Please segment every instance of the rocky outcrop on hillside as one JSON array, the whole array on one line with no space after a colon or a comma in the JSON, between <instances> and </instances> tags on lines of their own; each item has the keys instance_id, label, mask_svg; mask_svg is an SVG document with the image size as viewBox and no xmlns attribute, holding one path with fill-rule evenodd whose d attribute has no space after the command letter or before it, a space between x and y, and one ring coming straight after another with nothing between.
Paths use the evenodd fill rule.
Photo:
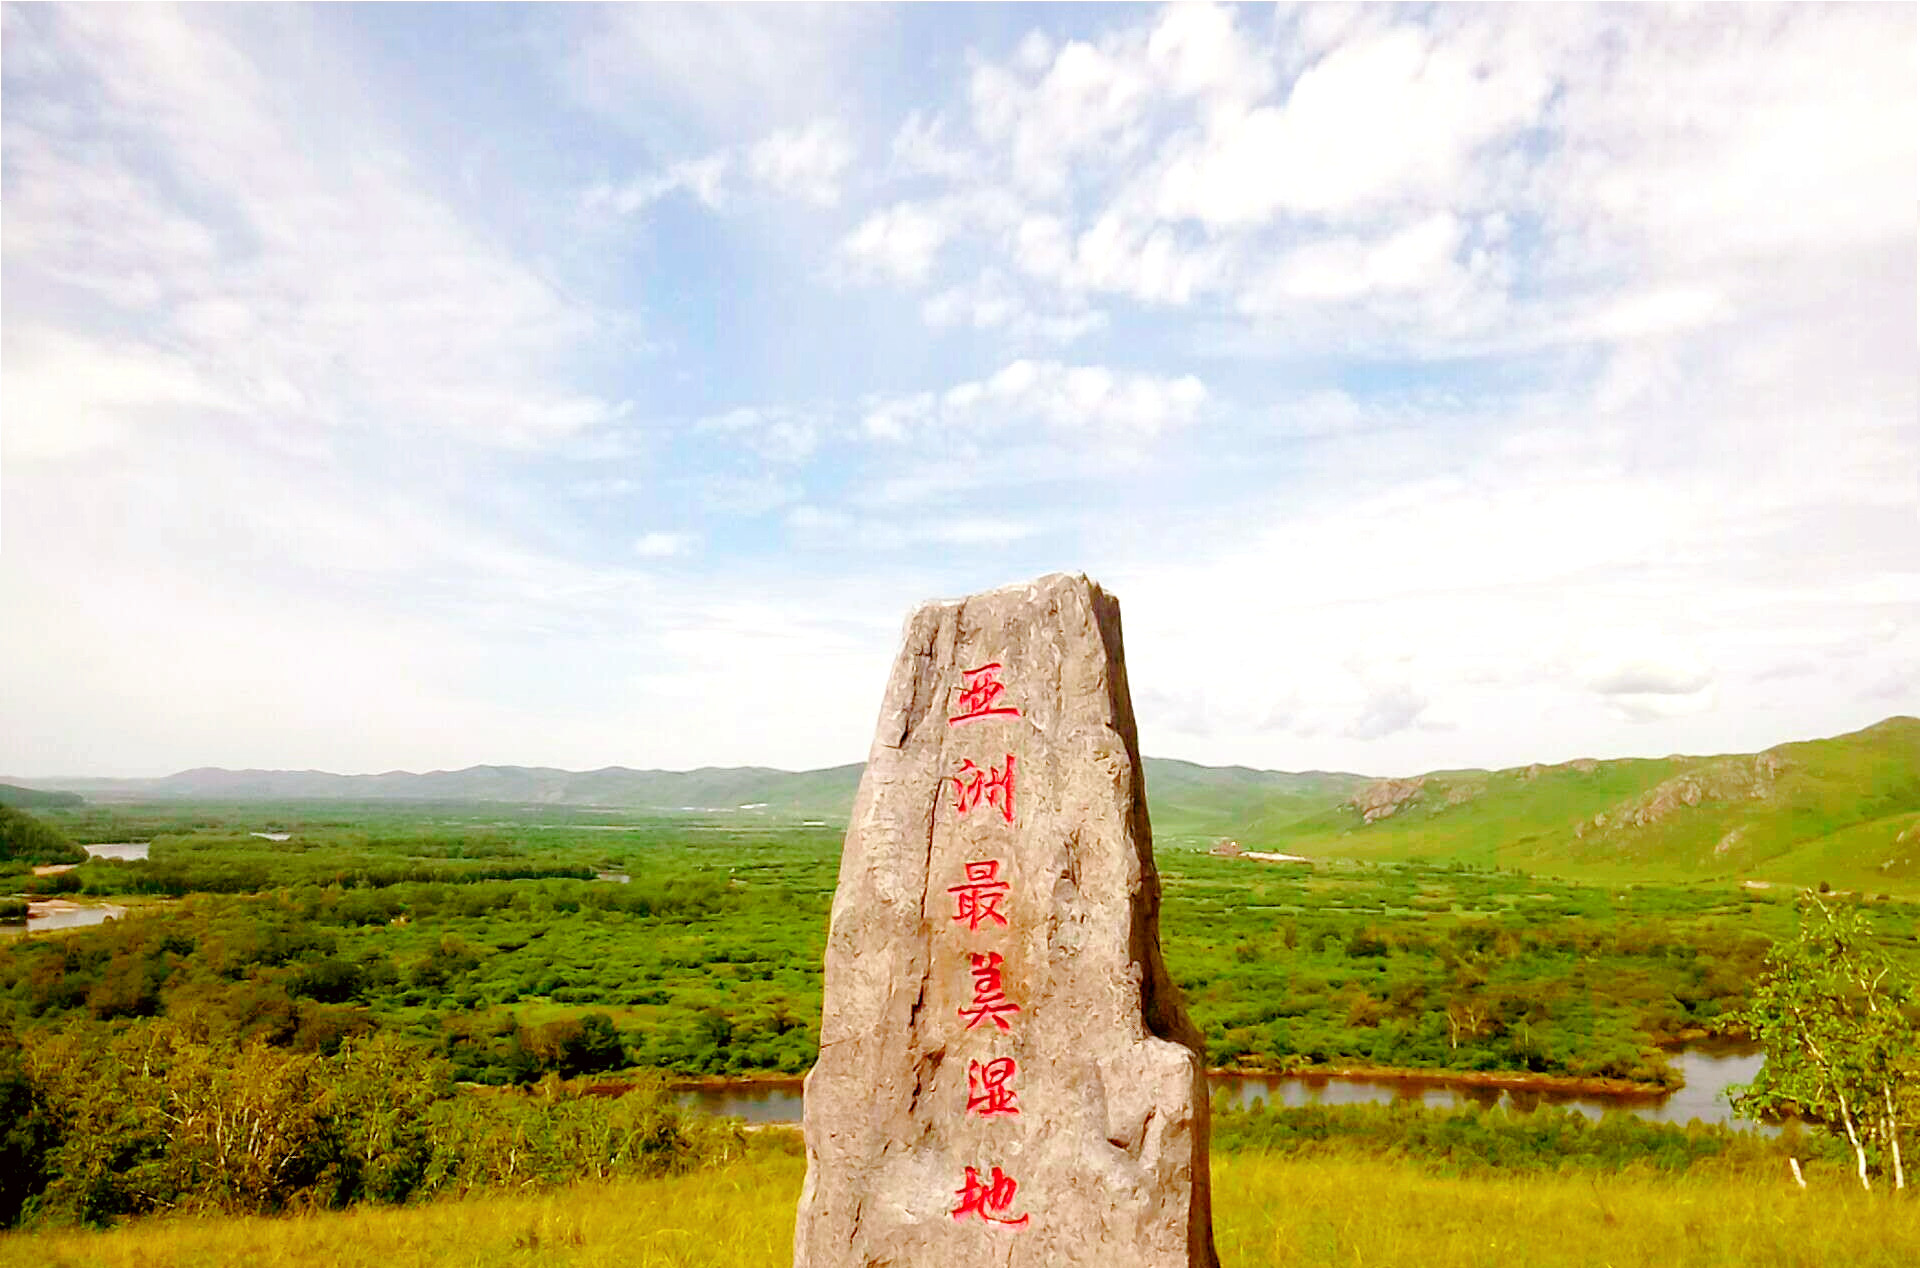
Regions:
<instances>
[{"instance_id":1,"label":"rocky outcrop on hillside","mask_svg":"<svg viewBox=\"0 0 1920 1268\"><path fill-rule=\"evenodd\" d=\"M1363 821L1368 824L1390 817L1418 799L1427 781L1426 775L1407 779L1382 779L1366 785L1346 803L1361 814Z\"/></svg>"},{"instance_id":2,"label":"rocky outcrop on hillside","mask_svg":"<svg viewBox=\"0 0 1920 1268\"><path fill-rule=\"evenodd\" d=\"M1608 812L1600 812L1575 827L1576 838L1610 830L1644 827L1656 824L1685 809L1711 804L1766 799L1774 790L1779 776L1789 765L1775 750L1759 754L1711 761L1662 782ZM1715 854L1723 853L1737 843L1737 834L1721 840Z\"/></svg>"}]
</instances>

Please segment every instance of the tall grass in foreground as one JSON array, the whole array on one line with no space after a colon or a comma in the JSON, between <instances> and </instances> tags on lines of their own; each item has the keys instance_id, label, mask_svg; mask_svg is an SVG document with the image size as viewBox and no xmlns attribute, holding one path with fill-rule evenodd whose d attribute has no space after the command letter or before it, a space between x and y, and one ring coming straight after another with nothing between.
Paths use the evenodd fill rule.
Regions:
<instances>
[{"instance_id":1,"label":"tall grass in foreground","mask_svg":"<svg viewBox=\"0 0 1920 1268\"><path fill-rule=\"evenodd\" d=\"M1543 1268L1685 1268L1730 1265L1856 1268L1908 1268L1920 1260L1920 1201L1861 1194L1838 1177L1819 1177L1806 1194L1779 1180L1699 1175L1665 1178L1648 1175L1446 1178L1406 1161L1358 1158L1290 1159L1246 1153L1214 1159L1216 1229L1225 1268L1536 1266ZM251 1268L480 1268L559 1264L574 1268L787 1268L803 1163L793 1156L776 1156L685 1176L588 1184L527 1195L490 1195L403 1208L366 1207L304 1216L140 1220L104 1231L0 1235L0 1265L172 1268L241 1264Z\"/></svg>"}]
</instances>

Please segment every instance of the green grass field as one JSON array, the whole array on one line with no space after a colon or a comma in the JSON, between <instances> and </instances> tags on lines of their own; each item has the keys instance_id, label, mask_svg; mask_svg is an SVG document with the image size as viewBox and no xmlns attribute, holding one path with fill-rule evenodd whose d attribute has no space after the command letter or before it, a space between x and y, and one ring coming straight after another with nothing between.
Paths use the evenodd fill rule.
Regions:
<instances>
[{"instance_id":1,"label":"green grass field","mask_svg":"<svg viewBox=\"0 0 1920 1268\"><path fill-rule=\"evenodd\" d=\"M1293 1160L1252 1154L1215 1158L1216 1238L1225 1268L1512 1265L1539 1268L1703 1268L1707 1266L1905 1268L1920 1260L1920 1201L1860 1194L1837 1175L1815 1176L1804 1194L1786 1179L1693 1175L1672 1179L1630 1173L1603 1177L1447 1178L1407 1162L1369 1159ZM559 1265L582 1268L786 1268L803 1165L796 1157L775 1157L671 1179L581 1185L563 1190L280 1218L160 1218L132 1222L107 1231L0 1235L0 1264L30 1268L210 1268L245 1262L252 1268L481 1268Z\"/></svg>"}]
</instances>

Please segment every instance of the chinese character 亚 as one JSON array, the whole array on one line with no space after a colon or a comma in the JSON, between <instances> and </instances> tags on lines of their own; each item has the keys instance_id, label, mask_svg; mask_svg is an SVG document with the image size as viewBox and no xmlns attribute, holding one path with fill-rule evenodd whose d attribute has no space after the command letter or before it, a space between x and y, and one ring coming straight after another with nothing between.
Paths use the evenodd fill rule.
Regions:
<instances>
[{"instance_id":1,"label":"chinese character \u4e9a","mask_svg":"<svg viewBox=\"0 0 1920 1268\"><path fill-rule=\"evenodd\" d=\"M1012 1227L1023 1226L1029 1222L1029 1214L1010 1219L1004 1214L1011 1205L1017 1190L1017 1182L1007 1175L997 1165L992 1167L988 1178L983 1182L975 1166L966 1166L964 1187L955 1192L962 1202L950 1213L956 1221L974 1214L985 1221Z\"/></svg>"},{"instance_id":2,"label":"chinese character \u4e9a","mask_svg":"<svg viewBox=\"0 0 1920 1268\"><path fill-rule=\"evenodd\" d=\"M964 814L979 804L983 797L991 804L999 806L1006 821L1011 824L1014 820L1014 755L1008 754L1003 768L980 768L970 758L964 761L958 774L950 776L956 787L956 813Z\"/></svg>"},{"instance_id":3,"label":"chinese character \u4e9a","mask_svg":"<svg viewBox=\"0 0 1920 1268\"><path fill-rule=\"evenodd\" d=\"M999 909L999 903L1010 887L1008 882L997 879L998 859L965 862L966 883L949 887L949 892L956 895L956 910L953 920L967 922L969 932L977 932L983 920L992 919L1003 927L1009 923Z\"/></svg>"},{"instance_id":4,"label":"chinese character \u4e9a","mask_svg":"<svg viewBox=\"0 0 1920 1268\"><path fill-rule=\"evenodd\" d=\"M993 703L1006 689L997 677L1003 666L997 662L991 662L978 668L963 671L963 682L958 702L961 712L950 716L948 720L951 726L984 718L1001 716L1020 717L1018 709L1006 706L994 707Z\"/></svg>"},{"instance_id":5,"label":"chinese character \u4e9a","mask_svg":"<svg viewBox=\"0 0 1920 1268\"><path fill-rule=\"evenodd\" d=\"M974 995L972 1005L958 1009L959 1015L966 1020L966 1029L970 1030L981 1021L989 1018L1003 1031L1011 1031L1011 1025L1003 1014L1020 1011L1019 1007L1005 997L1003 977L1003 957L998 952L970 953Z\"/></svg>"},{"instance_id":6,"label":"chinese character \u4e9a","mask_svg":"<svg viewBox=\"0 0 1920 1268\"><path fill-rule=\"evenodd\" d=\"M986 1118L999 1113L1017 1115L1020 1111L1014 1103L1016 1092L1008 1085L1018 1069L1012 1057L1001 1057L986 1062L970 1061L968 1068L968 1091L967 1110Z\"/></svg>"}]
</instances>

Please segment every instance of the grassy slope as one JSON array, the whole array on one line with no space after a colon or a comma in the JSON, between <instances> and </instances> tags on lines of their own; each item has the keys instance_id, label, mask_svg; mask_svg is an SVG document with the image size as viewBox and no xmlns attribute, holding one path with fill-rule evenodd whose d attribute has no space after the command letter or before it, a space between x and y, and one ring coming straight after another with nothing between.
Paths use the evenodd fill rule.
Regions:
<instances>
[{"instance_id":1,"label":"grassy slope","mask_svg":"<svg viewBox=\"0 0 1920 1268\"><path fill-rule=\"evenodd\" d=\"M83 805L84 799L76 793L35 789L0 782L0 804L25 809L71 808Z\"/></svg>"},{"instance_id":2,"label":"grassy slope","mask_svg":"<svg viewBox=\"0 0 1920 1268\"><path fill-rule=\"evenodd\" d=\"M1258 1154L1214 1158L1215 1226L1222 1262L1230 1268L1378 1265L1397 1268L1449 1268L1506 1263L1551 1268L1704 1268L1711 1266L1898 1268L1920 1261L1920 1203L1859 1194L1841 1176L1816 1176L1805 1195L1781 1178L1634 1175L1448 1179L1404 1161L1341 1158L1294 1160ZM577 1268L786 1268L803 1169L799 1158L783 1157L673 1179L581 1185L569 1190L272 1219L216 1218L136 1221L109 1231L0 1235L0 1264L36 1268L83 1264L117 1268L181 1268L244 1263L347 1268L503 1268L507 1265L564 1265Z\"/></svg>"},{"instance_id":3,"label":"grassy slope","mask_svg":"<svg viewBox=\"0 0 1920 1268\"><path fill-rule=\"evenodd\" d=\"M1375 859L1459 860L1584 878L1688 881L1745 878L1881 892L1920 891L1920 719L1894 718L1861 731L1829 739L1777 746L1763 754L1705 758L1634 759L1507 770L1437 772L1396 812L1369 825L1352 805L1340 804L1303 816L1282 812L1259 820L1243 834L1244 843L1314 855Z\"/></svg>"}]
</instances>

